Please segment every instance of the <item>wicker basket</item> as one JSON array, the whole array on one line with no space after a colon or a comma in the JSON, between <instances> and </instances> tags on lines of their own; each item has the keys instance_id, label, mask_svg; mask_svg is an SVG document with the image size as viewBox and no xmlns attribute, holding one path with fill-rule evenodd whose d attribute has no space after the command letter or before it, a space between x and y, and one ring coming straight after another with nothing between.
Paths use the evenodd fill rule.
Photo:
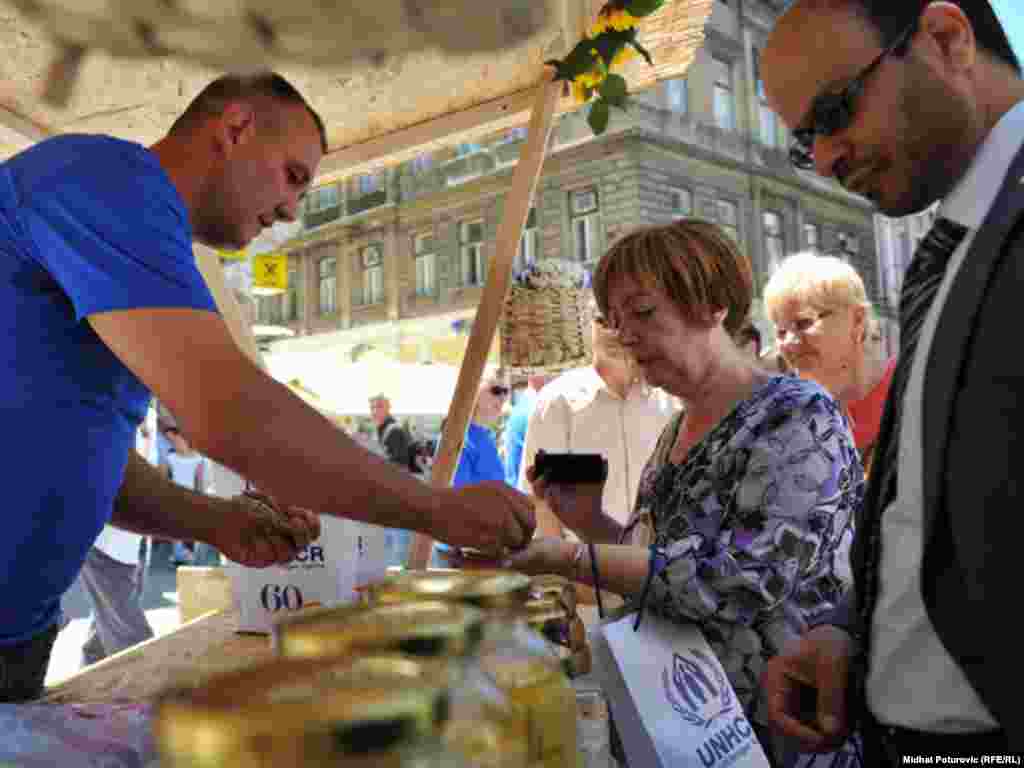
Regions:
<instances>
[{"instance_id":1,"label":"wicker basket","mask_svg":"<svg viewBox=\"0 0 1024 768\"><path fill-rule=\"evenodd\" d=\"M588 306L589 290L580 288L552 287L535 288L522 285L512 285L506 302L500 325L501 343L501 365L511 373L520 375L544 373L552 374L589 364L592 356Z\"/></svg>"}]
</instances>

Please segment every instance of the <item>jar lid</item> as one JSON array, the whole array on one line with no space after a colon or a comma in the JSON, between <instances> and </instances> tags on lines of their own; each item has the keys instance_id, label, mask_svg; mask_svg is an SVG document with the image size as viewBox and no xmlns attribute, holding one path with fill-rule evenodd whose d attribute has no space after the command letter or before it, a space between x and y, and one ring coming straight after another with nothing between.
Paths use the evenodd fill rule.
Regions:
<instances>
[{"instance_id":1,"label":"jar lid","mask_svg":"<svg viewBox=\"0 0 1024 768\"><path fill-rule=\"evenodd\" d=\"M300 614L276 623L273 628L274 645L280 655L288 657L318 658L346 655L353 651L372 652L399 652L420 657L447 657L472 655L479 646L483 633L484 614L479 610L459 603L431 600L422 602L397 603L369 608L348 606L321 609Z\"/></svg>"},{"instance_id":2,"label":"jar lid","mask_svg":"<svg viewBox=\"0 0 1024 768\"><path fill-rule=\"evenodd\" d=\"M330 764L346 755L387 755L426 739L436 737L448 718L449 698L446 676L414 659L400 656L368 656L350 660L278 659L210 678L200 687L172 689L159 697L156 703L153 730L159 753L167 759L200 765L230 765L236 768L274 764Z\"/></svg>"},{"instance_id":3,"label":"jar lid","mask_svg":"<svg viewBox=\"0 0 1024 768\"><path fill-rule=\"evenodd\" d=\"M434 571L405 571L393 574L369 588L372 604L379 605L428 600L439 600L469 603L485 610L521 608L530 597L530 577L513 571L499 570L474 571L438 570Z\"/></svg>"}]
</instances>

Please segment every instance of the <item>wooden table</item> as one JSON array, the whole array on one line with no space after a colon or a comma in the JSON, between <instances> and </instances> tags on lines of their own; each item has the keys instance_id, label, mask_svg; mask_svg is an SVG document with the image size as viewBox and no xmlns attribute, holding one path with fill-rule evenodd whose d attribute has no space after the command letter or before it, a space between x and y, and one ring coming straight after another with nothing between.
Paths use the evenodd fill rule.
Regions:
<instances>
[{"instance_id":1,"label":"wooden table","mask_svg":"<svg viewBox=\"0 0 1024 768\"><path fill-rule=\"evenodd\" d=\"M238 616L234 609L210 612L183 625L173 632L149 640L88 667L48 688L42 701L52 703L139 701L150 699L172 683L197 684L211 674L241 667L255 661L272 658L273 654L269 635L241 634L236 631ZM580 605L577 611L589 628L597 620L594 606Z\"/></svg>"},{"instance_id":2,"label":"wooden table","mask_svg":"<svg viewBox=\"0 0 1024 768\"><path fill-rule=\"evenodd\" d=\"M173 632L154 638L94 664L48 688L42 701L52 703L109 702L130 700L139 701L150 699L172 683L196 684L211 674L236 668L273 656L269 635L237 634L238 613L232 609L210 612L183 625Z\"/></svg>"}]
</instances>

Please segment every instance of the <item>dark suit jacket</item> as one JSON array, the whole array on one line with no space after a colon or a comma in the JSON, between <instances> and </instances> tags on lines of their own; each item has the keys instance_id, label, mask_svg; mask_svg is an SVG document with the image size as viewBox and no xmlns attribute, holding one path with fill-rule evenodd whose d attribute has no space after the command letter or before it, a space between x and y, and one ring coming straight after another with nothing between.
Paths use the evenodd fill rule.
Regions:
<instances>
[{"instance_id":1,"label":"dark suit jacket","mask_svg":"<svg viewBox=\"0 0 1024 768\"><path fill-rule=\"evenodd\" d=\"M1024 149L1015 158L995 202L974 239L944 305L927 361L923 401L924 539L921 588L927 613L940 639L991 712L1009 734L1014 748L1024 750L1024 709L1017 699L1024 691L1024 633L1017 621L1017 607L1024 603L1024 287ZM858 536L851 555L859 584L863 553ZM852 598L833 622L851 626ZM878 504L878 489L869 487L865 504ZM938 689L918 691L922 697L943 695ZM876 466L875 486L881 473Z\"/></svg>"}]
</instances>

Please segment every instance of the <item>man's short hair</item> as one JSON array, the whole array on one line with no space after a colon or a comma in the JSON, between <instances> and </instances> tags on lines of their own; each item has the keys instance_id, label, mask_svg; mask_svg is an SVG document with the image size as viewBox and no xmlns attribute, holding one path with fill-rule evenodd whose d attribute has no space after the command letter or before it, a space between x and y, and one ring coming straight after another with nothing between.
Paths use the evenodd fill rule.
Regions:
<instances>
[{"instance_id":1,"label":"man's short hair","mask_svg":"<svg viewBox=\"0 0 1024 768\"><path fill-rule=\"evenodd\" d=\"M869 22L880 33L880 47L886 48L891 45L913 20L933 0L912 0L908 2L894 2L890 0L811 0L812 4L823 2L833 7L837 5L852 9ZM1019 76L1022 72L1020 62L989 0L947 0L960 8L971 24L979 48L987 52L999 61L1011 67Z\"/></svg>"},{"instance_id":2,"label":"man's short hair","mask_svg":"<svg viewBox=\"0 0 1024 768\"><path fill-rule=\"evenodd\" d=\"M261 99L268 99L285 104L302 105L313 119L319 134L322 152L327 154L328 146L325 126L321 117L291 83L278 73L267 71L248 75L230 74L218 78L207 85L193 100L186 109L171 126L170 133L188 128L207 118L220 115L228 104L237 101L249 102Z\"/></svg>"}]
</instances>

